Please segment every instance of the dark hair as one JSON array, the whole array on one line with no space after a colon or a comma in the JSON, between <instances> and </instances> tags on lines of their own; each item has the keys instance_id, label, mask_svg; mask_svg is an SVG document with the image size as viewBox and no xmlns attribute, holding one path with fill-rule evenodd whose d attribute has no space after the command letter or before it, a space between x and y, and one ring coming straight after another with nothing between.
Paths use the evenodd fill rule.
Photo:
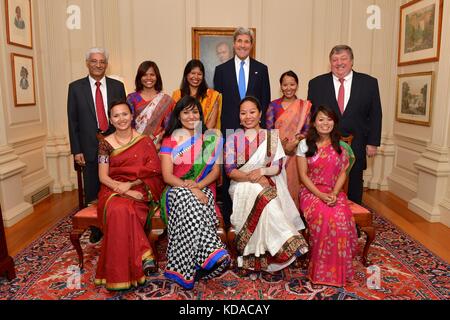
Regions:
<instances>
[{"instance_id":1,"label":"dark hair","mask_svg":"<svg viewBox=\"0 0 450 320\"><path fill-rule=\"evenodd\" d=\"M206 96L208 87L205 77L206 77L205 70L205 68L203 64L200 60L196 59L191 59L186 65L184 70L183 75L182 81L180 87L181 93L181 97L183 97L187 95L191 95L190 90L189 84L187 80L187 76L193 69L198 67L201 71L203 74L202 81L199 86L198 89L196 96L197 99L200 100Z\"/></svg>"},{"instance_id":2,"label":"dark hair","mask_svg":"<svg viewBox=\"0 0 450 320\"><path fill-rule=\"evenodd\" d=\"M133 111L131 105L124 99L120 99L112 101L111 106L108 111L108 116L111 117L111 112L114 107L118 105L126 105L128 108L131 114L133 114Z\"/></svg>"},{"instance_id":3,"label":"dark hair","mask_svg":"<svg viewBox=\"0 0 450 320\"><path fill-rule=\"evenodd\" d=\"M161 75L158 67L156 63L152 61L143 61L138 68L137 73L135 79L135 91L137 92L142 91L144 87L142 83L142 78L145 74L152 67L154 71L156 76L156 82L154 87L157 92L158 92L162 91L163 87L163 85Z\"/></svg>"},{"instance_id":4,"label":"dark hair","mask_svg":"<svg viewBox=\"0 0 450 320\"><path fill-rule=\"evenodd\" d=\"M284 77L287 76L294 78L297 84L299 83L299 81L298 77L294 71L290 70L286 72L284 72L281 76L279 81L281 86Z\"/></svg>"},{"instance_id":5,"label":"dark hair","mask_svg":"<svg viewBox=\"0 0 450 320\"><path fill-rule=\"evenodd\" d=\"M202 123L202 133L204 133L207 129L204 122L204 118L201 104L197 98L187 95L180 99L176 104L172 112L165 132L164 137L168 137L172 135L173 132L177 129L182 128L181 122L179 118L181 112L186 109L189 110L194 109L196 106L200 115L200 120Z\"/></svg>"},{"instance_id":6,"label":"dark hair","mask_svg":"<svg viewBox=\"0 0 450 320\"><path fill-rule=\"evenodd\" d=\"M333 130L330 133L331 142L334 150L339 154L342 152L340 146L340 139L341 135L338 130L339 119L335 112L327 106L319 106L315 111L311 117L310 124L311 124L306 137L306 142L309 150L305 153L306 157L310 157L314 156L317 151L317 147L316 143L319 139L319 135L314 125L314 123L317 117L319 112L321 112L332 119L334 122Z\"/></svg>"},{"instance_id":7,"label":"dark hair","mask_svg":"<svg viewBox=\"0 0 450 320\"><path fill-rule=\"evenodd\" d=\"M261 111L262 113L262 108L260 103L258 99L256 97L252 96L246 96L241 100L239 104L239 109L242 105L242 104L248 101L253 102L256 106L260 113Z\"/></svg>"}]
</instances>

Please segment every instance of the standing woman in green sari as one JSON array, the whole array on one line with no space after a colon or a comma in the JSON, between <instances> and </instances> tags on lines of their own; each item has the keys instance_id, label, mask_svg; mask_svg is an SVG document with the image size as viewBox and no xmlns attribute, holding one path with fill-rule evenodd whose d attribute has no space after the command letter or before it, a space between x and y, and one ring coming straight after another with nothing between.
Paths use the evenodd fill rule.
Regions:
<instances>
[{"instance_id":1,"label":"standing woman in green sari","mask_svg":"<svg viewBox=\"0 0 450 320\"><path fill-rule=\"evenodd\" d=\"M169 241L167 251L168 262L166 267L165 276L187 289L192 289L196 280L201 278L209 279L222 273L230 263L230 257L217 233L217 228L219 223L214 196L215 192L215 183L220 173L219 161L221 160L223 140L218 130L206 130L203 120L202 107L200 103L195 97L185 96L176 105L171 116L162 144L160 152L163 178L168 186L164 191L161 201L161 214L163 219L168 222L168 235Z\"/></svg>"}]
</instances>

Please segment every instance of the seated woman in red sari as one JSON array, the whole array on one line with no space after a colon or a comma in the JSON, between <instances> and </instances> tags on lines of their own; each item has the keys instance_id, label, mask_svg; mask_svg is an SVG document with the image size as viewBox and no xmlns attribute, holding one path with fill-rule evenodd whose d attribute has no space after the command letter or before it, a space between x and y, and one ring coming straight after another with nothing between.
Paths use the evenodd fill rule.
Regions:
<instances>
[{"instance_id":1,"label":"seated woman in red sari","mask_svg":"<svg viewBox=\"0 0 450 320\"><path fill-rule=\"evenodd\" d=\"M135 80L136 91L127 96L127 102L131 105L134 116L133 125L138 133L150 136L154 142L158 151L164 133L164 129L168 122L172 110L176 102L168 95L162 92L163 88L162 79L158 67L154 61L144 61L138 68Z\"/></svg>"},{"instance_id":2,"label":"seated woman in red sari","mask_svg":"<svg viewBox=\"0 0 450 320\"><path fill-rule=\"evenodd\" d=\"M354 271L352 262L356 252L357 244L357 233L354 219L347 202L347 196L342 190L347 175L355 158L350 147L344 142L340 140L340 136L337 131L338 123L337 115L328 107L319 106L317 110L312 116L310 128L306 138L299 143L297 154L297 160L301 180L303 185L300 191L300 206L306 220L310 234L311 253L308 271L310 280L315 284L321 284L341 287L353 278Z\"/></svg>"},{"instance_id":3,"label":"seated woman in red sari","mask_svg":"<svg viewBox=\"0 0 450 320\"><path fill-rule=\"evenodd\" d=\"M167 264L165 276L187 289L193 289L196 279L209 279L223 273L230 261L229 255L217 234L218 220L214 195L215 183L220 174L219 161L221 161L223 139L221 138L220 131L212 130L205 132L206 128L203 121L202 107L198 100L190 96L185 96L176 105L172 114L160 151L163 179L169 186L164 190L161 202L161 216L168 224L168 233Z\"/></svg>"},{"instance_id":4,"label":"seated woman in red sari","mask_svg":"<svg viewBox=\"0 0 450 320\"><path fill-rule=\"evenodd\" d=\"M299 231L304 229L304 224L287 188L283 163L285 156L281 142L275 130L263 130L259 124L262 113L259 101L253 97L246 97L240 103L240 121L245 130L238 130L235 134L228 136L225 148L225 170L231 181L229 191L233 204L231 222L236 231L236 238L238 255L237 262L239 267L249 270L274 272L284 268L308 251L306 242Z\"/></svg>"},{"instance_id":5,"label":"seated woman in red sari","mask_svg":"<svg viewBox=\"0 0 450 320\"><path fill-rule=\"evenodd\" d=\"M311 102L307 100L298 99L296 95L298 88L298 76L292 71L287 71L280 76L280 84L283 95L282 97L271 102L266 113L266 123L267 129L278 129L284 150L288 157L285 164L287 179L288 189L298 209L298 198L300 187L300 182L295 159L295 154L298 144L304 137L308 131L309 125Z\"/></svg>"},{"instance_id":6,"label":"seated woman in red sari","mask_svg":"<svg viewBox=\"0 0 450 320\"><path fill-rule=\"evenodd\" d=\"M102 219L104 236L94 284L105 285L108 290L122 290L145 283L146 276L156 271L152 251L145 232L146 221L153 208L157 207L154 202L159 200L164 185L162 180L160 162L153 141L147 136L141 135L131 128L132 117L131 108L125 101L113 102L110 112L110 121L116 129L115 133L104 138L99 145L99 175L101 186L98 198L98 217Z\"/></svg>"}]
</instances>

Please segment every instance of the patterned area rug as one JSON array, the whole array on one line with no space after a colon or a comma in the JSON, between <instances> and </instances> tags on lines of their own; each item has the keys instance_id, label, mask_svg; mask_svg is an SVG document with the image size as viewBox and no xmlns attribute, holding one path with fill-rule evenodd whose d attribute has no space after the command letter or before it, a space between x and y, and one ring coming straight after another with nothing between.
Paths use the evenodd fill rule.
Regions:
<instances>
[{"instance_id":1,"label":"patterned area rug","mask_svg":"<svg viewBox=\"0 0 450 320\"><path fill-rule=\"evenodd\" d=\"M82 245L84 249L85 267L81 272L81 277L77 277L77 256L69 240L69 233L71 229L70 216L65 218L15 257L17 278L9 283L5 278L0 279L0 300L54 300L58 299L77 300L120 300L124 299L139 300L159 299L164 300L249 300L265 300L270 299L285 300L450 300L450 265L413 240L382 217L375 213L374 223L378 232L369 252L369 258L375 270L366 269L360 262L361 252L354 262L356 273L355 280L343 288L324 286L312 286L306 276L306 269L291 267L277 274L256 273L249 276L240 276L236 270L229 270L220 277L212 280L197 283L193 290L187 291L162 276L162 271L166 263L164 260L160 263L160 272L148 278L145 286L122 292L110 292L102 287L96 287L93 282L100 244L90 244L88 240L89 231L82 236ZM163 258L167 241L161 241L158 251ZM359 241L359 247L363 247L364 235Z\"/></svg>"}]
</instances>

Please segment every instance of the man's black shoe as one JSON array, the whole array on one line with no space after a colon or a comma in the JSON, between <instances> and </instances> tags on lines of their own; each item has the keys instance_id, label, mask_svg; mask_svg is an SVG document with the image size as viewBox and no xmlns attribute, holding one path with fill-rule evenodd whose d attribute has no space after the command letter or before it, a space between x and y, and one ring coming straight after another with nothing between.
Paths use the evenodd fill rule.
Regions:
<instances>
[{"instance_id":1,"label":"man's black shoe","mask_svg":"<svg viewBox=\"0 0 450 320\"><path fill-rule=\"evenodd\" d=\"M89 239L90 243L92 243L94 244L100 241L103 236L103 235L102 231L98 228L93 226L90 227L91 233Z\"/></svg>"}]
</instances>

